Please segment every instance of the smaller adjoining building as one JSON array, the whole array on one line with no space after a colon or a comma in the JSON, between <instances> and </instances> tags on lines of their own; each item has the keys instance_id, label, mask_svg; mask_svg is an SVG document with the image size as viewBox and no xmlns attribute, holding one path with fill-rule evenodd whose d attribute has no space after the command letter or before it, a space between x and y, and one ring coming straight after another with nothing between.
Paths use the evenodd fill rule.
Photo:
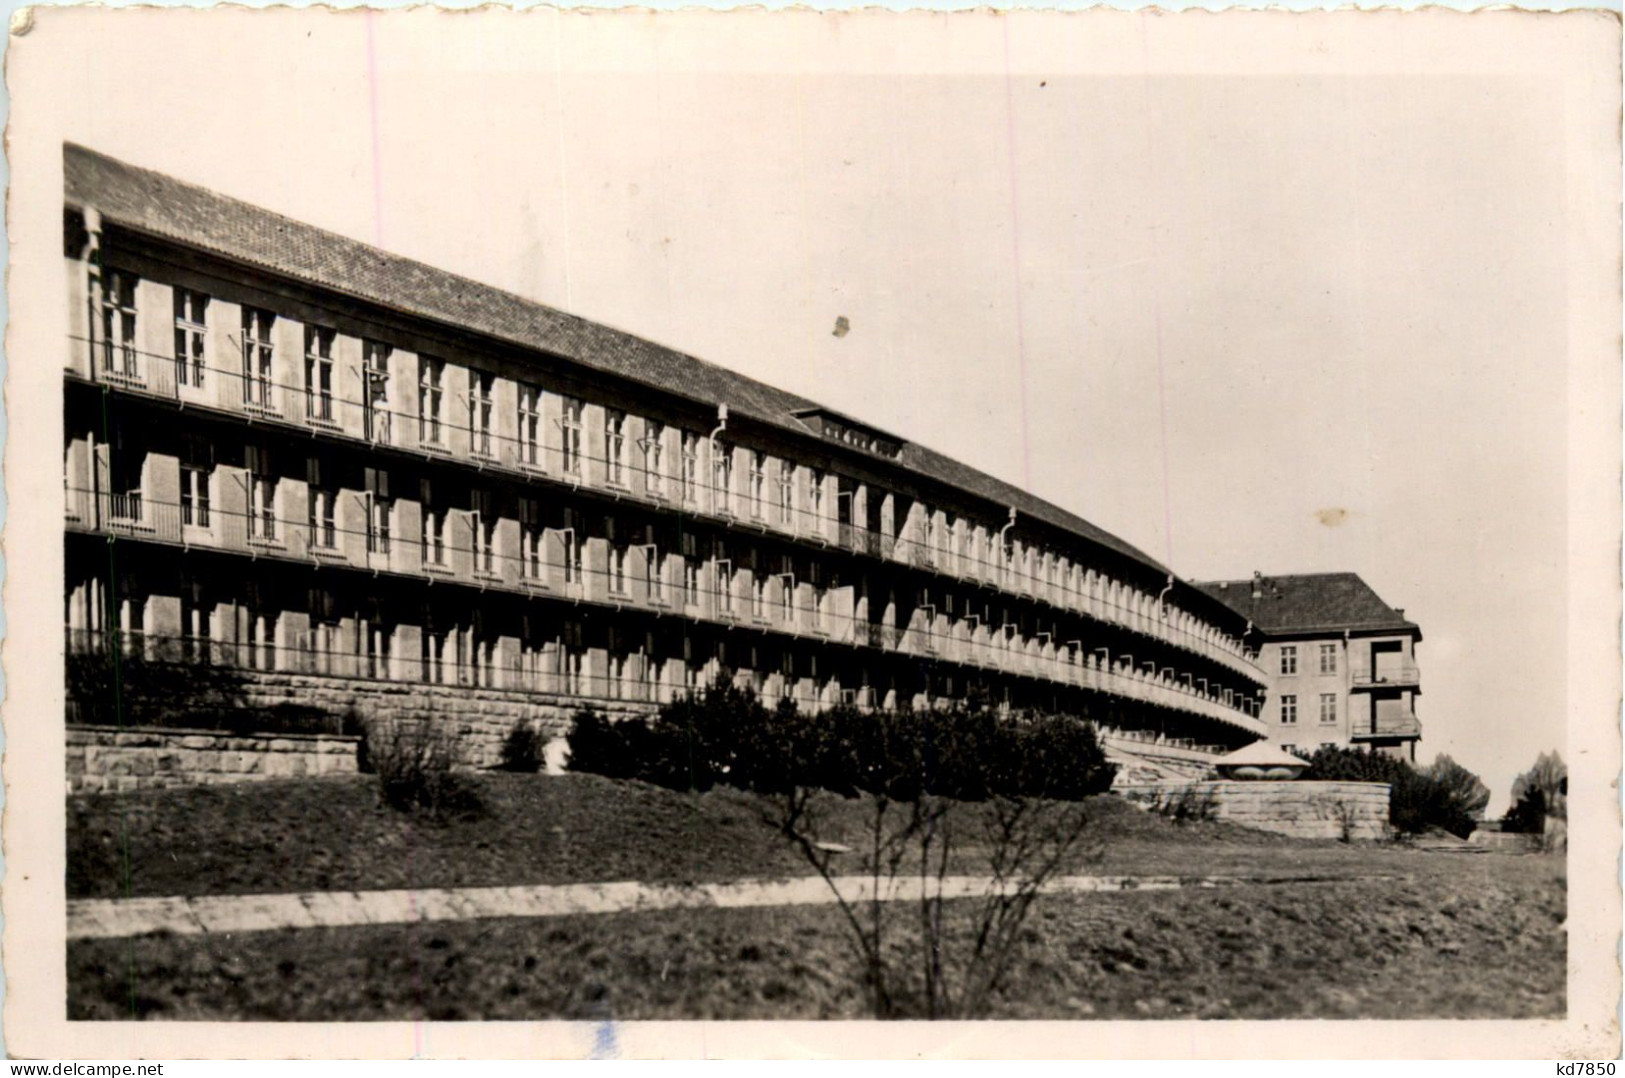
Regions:
<instances>
[{"instance_id":1,"label":"smaller adjoining building","mask_svg":"<svg viewBox=\"0 0 1625 1078\"><path fill-rule=\"evenodd\" d=\"M1322 746L1357 747L1412 761L1421 732L1415 704L1421 690L1415 650L1423 637L1419 626L1405 618L1403 609L1389 606L1356 573L1342 572L1269 577L1256 572L1250 580L1197 583L1198 587L1248 619L1246 642L1257 654L1269 680L1264 711L1270 741L1287 752L1311 753Z\"/></svg>"}]
</instances>

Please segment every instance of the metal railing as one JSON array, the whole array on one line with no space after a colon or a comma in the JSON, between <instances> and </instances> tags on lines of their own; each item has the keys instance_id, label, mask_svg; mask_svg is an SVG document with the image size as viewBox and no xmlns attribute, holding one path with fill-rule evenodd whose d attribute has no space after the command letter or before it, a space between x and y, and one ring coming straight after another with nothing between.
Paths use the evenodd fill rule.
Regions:
<instances>
[{"instance_id":1,"label":"metal railing","mask_svg":"<svg viewBox=\"0 0 1625 1078\"><path fill-rule=\"evenodd\" d=\"M1128 603L1114 602L1100 588L1093 592L1051 584L1036 573L1019 571L1009 559L989 559L967 551L952 551L944 558L940 547L793 505L789 522L780 522L778 508L759 526L794 539L830 542L849 552L905 564L940 576L973 581L1015 598L1028 599L1144 635L1208 659L1263 684L1268 679L1248 651L1224 634L1190 632ZM433 457L456 455L445 435L466 436L469 432L442 420L413 446L406 438L391 440L394 417L400 417L399 431L413 431L426 420L417 414L334 393L330 400L338 419L304 416L307 387L246 375L241 369L208 367L218 377L211 385L241 383L243 400L255 399L250 419L298 427L315 425L326 431ZM639 477L640 483L623 487L607 483L609 459L551 443L542 447L543 464L532 462L533 445L527 439L488 431L490 454L464 446L469 462L485 468L509 471L527 480L543 478L573 486L603 487L611 493L660 506L668 505L664 493L648 489L646 468L627 466L625 475ZM681 487L683 510L733 526L738 522L730 508L733 490L683 476L680 470L666 476L665 488ZM174 377L175 357L148 354L156 370L167 369L169 376L133 385L93 367L91 376L125 390L200 403ZM232 390L220 389L219 406L229 409ZM563 452L561 468L546 463ZM1149 593L1141 593L1142 604L1151 600Z\"/></svg>"}]
</instances>

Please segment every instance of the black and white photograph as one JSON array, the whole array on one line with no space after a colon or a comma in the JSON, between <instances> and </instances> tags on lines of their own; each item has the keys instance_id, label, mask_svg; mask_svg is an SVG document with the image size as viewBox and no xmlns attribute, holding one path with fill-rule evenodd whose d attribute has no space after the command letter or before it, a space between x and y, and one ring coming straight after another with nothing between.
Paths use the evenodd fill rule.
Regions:
<instances>
[{"instance_id":1,"label":"black and white photograph","mask_svg":"<svg viewBox=\"0 0 1625 1078\"><path fill-rule=\"evenodd\" d=\"M11 36L7 698L7 1041L82 1056L894 1054L1617 1055L1620 657L1619 30L1618 14L1418 13L348 11L34 8Z\"/></svg>"}]
</instances>

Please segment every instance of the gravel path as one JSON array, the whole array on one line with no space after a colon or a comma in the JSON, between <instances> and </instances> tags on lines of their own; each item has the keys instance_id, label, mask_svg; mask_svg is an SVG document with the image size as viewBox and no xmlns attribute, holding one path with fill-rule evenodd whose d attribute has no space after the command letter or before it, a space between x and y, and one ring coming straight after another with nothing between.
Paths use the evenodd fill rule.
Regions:
<instances>
[{"instance_id":1,"label":"gravel path","mask_svg":"<svg viewBox=\"0 0 1625 1078\"><path fill-rule=\"evenodd\" d=\"M158 933L194 935L491 918L533 918L694 908L733 908L834 903L830 887L819 877L782 880L743 880L725 883L677 885L630 882L411 890L342 891L275 894L74 900L67 903L69 940L139 936ZM1366 875L1266 876L1066 876L1047 881L1045 893L1069 893L1204 889L1247 884L1262 885L1398 878ZM972 898L989 894L996 883L989 877L951 876L940 881L944 898ZM869 877L843 876L833 882L848 902L867 902L873 888ZM917 877L882 884L883 901L919 900L922 884Z\"/></svg>"}]
</instances>

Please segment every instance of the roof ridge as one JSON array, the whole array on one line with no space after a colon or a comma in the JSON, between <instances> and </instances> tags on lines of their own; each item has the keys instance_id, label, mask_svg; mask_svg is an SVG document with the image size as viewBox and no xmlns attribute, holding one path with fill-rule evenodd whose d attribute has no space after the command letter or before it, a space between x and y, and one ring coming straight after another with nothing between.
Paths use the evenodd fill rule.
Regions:
<instances>
[{"instance_id":1,"label":"roof ridge","mask_svg":"<svg viewBox=\"0 0 1625 1078\"><path fill-rule=\"evenodd\" d=\"M462 275L169 174L130 163L78 143L64 142L65 180L69 190L126 227L228 258L251 263L277 274L532 351L550 353L593 370L704 404L725 403L740 415L818 442L819 436L792 413L799 408L826 407L818 401L606 323L559 309L502 287ZM1165 575L1168 569L1134 545L1080 516L1017 485L915 440L898 437L903 449L888 462L910 473L997 504L1011 505L1030 517ZM194 200L193 214L216 211L215 233L185 215L185 211L142 187L166 185L171 195ZM390 275L411 275L413 288L392 298ZM355 258L353 266L322 265L322 256ZM882 429L857 416L847 416L856 423Z\"/></svg>"}]
</instances>

